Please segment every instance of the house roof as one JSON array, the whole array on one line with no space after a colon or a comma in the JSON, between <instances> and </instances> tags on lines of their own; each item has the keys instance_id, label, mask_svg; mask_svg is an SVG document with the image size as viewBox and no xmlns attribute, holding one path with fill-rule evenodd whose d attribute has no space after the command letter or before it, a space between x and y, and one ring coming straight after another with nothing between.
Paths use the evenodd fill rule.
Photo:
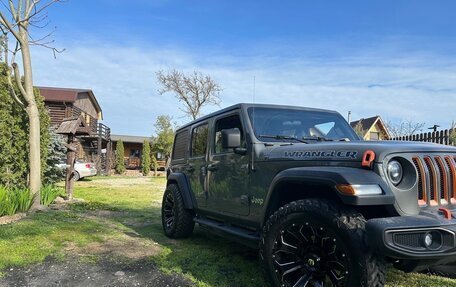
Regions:
<instances>
[{"instance_id":1,"label":"house roof","mask_svg":"<svg viewBox=\"0 0 456 287\"><path fill-rule=\"evenodd\" d=\"M42 87L36 86L40 90L40 94L44 97L46 102L70 102L72 103L76 101L79 93L87 93L98 111L99 112L103 112L92 90L88 89L65 88L53 87Z\"/></svg>"},{"instance_id":2,"label":"house roof","mask_svg":"<svg viewBox=\"0 0 456 287\"><path fill-rule=\"evenodd\" d=\"M351 122L350 123L351 127L354 128L361 122L362 130L366 133L370 130L372 126L376 125L378 123L384 131L389 138L390 136L389 132L385 124L379 115L367 118L363 118L359 120Z\"/></svg>"},{"instance_id":3,"label":"house roof","mask_svg":"<svg viewBox=\"0 0 456 287\"><path fill-rule=\"evenodd\" d=\"M137 136L125 135L118 135L112 134L111 136L111 140L114 142L116 142L120 140L125 143L125 142L132 143L142 143L145 141L143 140L152 141L152 137Z\"/></svg>"},{"instance_id":4,"label":"house roof","mask_svg":"<svg viewBox=\"0 0 456 287\"><path fill-rule=\"evenodd\" d=\"M77 135L89 135L90 133L90 129L84 119L81 116L77 117L64 118L62 122L58 128L56 132L58 134L63 134L70 135L68 134Z\"/></svg>"}]
</instances>

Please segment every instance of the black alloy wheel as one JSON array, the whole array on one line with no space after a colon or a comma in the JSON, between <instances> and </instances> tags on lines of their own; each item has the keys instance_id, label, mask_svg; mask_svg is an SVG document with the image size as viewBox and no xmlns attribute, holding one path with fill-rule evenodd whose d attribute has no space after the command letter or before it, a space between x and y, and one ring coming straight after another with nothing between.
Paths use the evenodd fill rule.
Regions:
<instances>
[{"instance_id":1,"label":"black alloy wheel","mask_svg":"<svg viewBox=\"0 0 456 287\"><path fill-rule=\"evenodd\" d=\"M385 266L384 259L373 252L366 243L365 217L356 211L324 199L305 199L291 202L281 207L270 216L263 229L260 242L260 260L264 272L272 286L277 287L383 287L385 282Z\"/></svg>"},{"instance_id":2,"label":"black alloy wheel","mask_svg":"<svg viewBox=\"0 0 456 287\"><path fill-rule=\"evenodd\" d=\"M162 207L162 224L165 235L171 238L182 238L187 237L192 234L195 224L194 219L193 221L195 215L193 210L185 208L184 200L183 200L181 192L179 188L176 184L169 184L166 189L163 196Z\"/></svg>"},{"instance_id":3,"label":"black alloy wheel","mask_svg":"<svg viewBox=\"0 0 456 287\"><path fill-rule=\"evenodd\" d=\"M164 196L163 211L164 228L168 230L172 230L174 222L175 217L174 206L174 198L172 192L169 192Z\"/></svg>"},{"instance_id":4,"label":"black alloy wheel","mask_svg":"<svg viewBox=\"0 0 456 287\"><path fill-rule=\"evenodd\" d=\"M339 244L335 236L322 227L308 222L301 224L292 224L284 228L277 236L273 245L272 256L276 275L285 287L291 286L347 286L348 265L349 263L343 245Z\"/></svg>"}]
</instances>

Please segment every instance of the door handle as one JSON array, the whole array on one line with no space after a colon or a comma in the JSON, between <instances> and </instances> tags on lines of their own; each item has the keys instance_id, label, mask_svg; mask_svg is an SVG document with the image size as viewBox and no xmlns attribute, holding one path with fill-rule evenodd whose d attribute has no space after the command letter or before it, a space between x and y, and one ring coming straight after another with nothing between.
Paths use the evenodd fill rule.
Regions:
<instances>
[{"instance_id":1,"label":"door handle","mask_svg":"<svg viewBox=\"0 0 456 287\"><path fill-rule=\"evenodd\" d=\"M218 168L217 164L210 164L207 166L207 170L210 171L214 171L218 170Z\"/></svg>"}]
</instances>

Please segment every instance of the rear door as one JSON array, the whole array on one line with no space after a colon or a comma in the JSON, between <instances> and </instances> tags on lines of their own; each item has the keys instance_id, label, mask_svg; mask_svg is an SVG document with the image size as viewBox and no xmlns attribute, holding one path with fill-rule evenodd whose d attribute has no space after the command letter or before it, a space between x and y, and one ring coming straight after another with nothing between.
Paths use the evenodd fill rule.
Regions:
<instances>
[{"instance_id":1,"label":"rear door","mask_svg":"<svg viewBox=\"0 0 456 287\"><path fill-rule=\"evenodd\" d=\"M199 208L207 206L207 189L206 178L207 174L206 171L207 159L208 137L208 122L202 122L192 127L191 132L190 150L189 154L188 163L186 167L186 173Z\"/></svg>"}]
</instances>

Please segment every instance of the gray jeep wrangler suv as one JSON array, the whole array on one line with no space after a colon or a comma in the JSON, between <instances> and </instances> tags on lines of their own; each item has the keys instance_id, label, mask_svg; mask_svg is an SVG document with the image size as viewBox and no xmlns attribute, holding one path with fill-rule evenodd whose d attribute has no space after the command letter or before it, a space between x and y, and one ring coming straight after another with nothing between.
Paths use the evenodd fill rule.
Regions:
<instances>
[{"instance_id":1,"label":"gray jeep wrangler suv","mask_svg":"<svg viewBox=\"0 0 456 287\"><path fill-rule=\"evenodd\" d=\"M456 220L452 214L456 209L456 148L436 144L384 141L362 141L339 113L331 111L298 107L251 104L238 104L203 117L183 126L177 130L162 205L162 221L165 234L173 239L191 235L195 224L259 249L260 262L272 286L383 286L385 282L385 266L388 261L404 271L415 271L456 261ZM444 267L452 273L453 267Z\"/></svg>"}]
</instances>

